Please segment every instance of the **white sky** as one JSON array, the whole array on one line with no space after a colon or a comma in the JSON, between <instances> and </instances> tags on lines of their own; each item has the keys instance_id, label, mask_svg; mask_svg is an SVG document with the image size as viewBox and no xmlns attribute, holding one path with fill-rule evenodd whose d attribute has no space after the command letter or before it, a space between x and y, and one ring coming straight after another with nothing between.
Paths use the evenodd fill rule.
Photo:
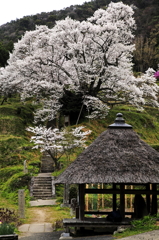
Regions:
<instances>
[{"instance_id":1,"label":"white sky","mask_svg":"<svg viewBox=\"0 0 159 240\"><path fill-rule=\"evenodd\" d=\"M81 5L85 2L87 2L90 0L24 0L0 0L2 1L0 5L0 25L4 24L11 21L11 20L15 20L24 17L22 16L34 15L38 13L45 12L49 12L55 10L60 10L69 6L78 4Z\"/></svg>"}]
</instances>

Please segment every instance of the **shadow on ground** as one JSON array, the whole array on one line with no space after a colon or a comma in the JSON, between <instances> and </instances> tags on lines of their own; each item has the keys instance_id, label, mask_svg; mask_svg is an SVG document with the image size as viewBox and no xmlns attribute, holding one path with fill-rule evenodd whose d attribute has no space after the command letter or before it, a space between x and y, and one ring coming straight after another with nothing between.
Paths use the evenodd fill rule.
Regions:
<instances>
[{"instance_id":1,"label":"shadow on ground","mask_svg":"<svg viewBox=\"0 0 159 240\"><path fill-rule=\"evenodd\" d=\"M23 236L19 237L19 239L26 240L58 240L60 238L61 234L64 231L56 231L58 232L46 233L33 233L28 236L24 236L23 238ZM73 239L82 240L112 240L116 238L112 237L112 235L93 235L95 236L91 235L93 236L83 236L73 237Z\"/></svg>"}]
</instances>

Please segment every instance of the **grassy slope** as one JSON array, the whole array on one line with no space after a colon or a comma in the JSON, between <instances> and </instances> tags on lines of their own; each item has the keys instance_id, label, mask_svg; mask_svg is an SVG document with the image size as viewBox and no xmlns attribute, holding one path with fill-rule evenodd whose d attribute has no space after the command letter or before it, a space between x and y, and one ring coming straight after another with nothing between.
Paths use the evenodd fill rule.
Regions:
<instances>
[{"instance_id":1,"label":"grassy slope","mask_svg":"<svg viewBox=\"0 0 159 240\"><path fill-rule=\"evenodd\" d=\"M113 108L105 119L97 120L91 120L84 123L83 124L85 125L93 131L92 138L92 140L98 136L102 132L107 129L108 126L114 122L117 113L121 112L126 122L127 123L133 126L134 131L146 142L151 145L157 147L159 144L159 134L158 136L159 128L159 119L158 121L159 111L156 109L152 108L148 108L143 112L139 112L132 108L133 107L123 106L119 106Z\"/></svg>"},{"instance_id":2,"label":"grassy slope","mask_svg":"<svg viewBox=\"0 0 159 240\"><path fill-rule=\"evenodd\" d=\"M0 177L1 181L0 190L1 196L8 200L6 203L6 207L9 204L15 204L15 209L17 204L18 198L18 189L22 188L26 189L26 198L30 197L29 196L28 191L28 187L31 175L35 174L39 171L40 155L39 151L35 150L32 150L32 146L29 135L26 131L26 126L32 123L33 117L33 110L32 106L28 103L24 105L15 99L7 102L0 106ZM24 160L27 160L29 170L29 174L23 174L23 166ZM2 206L5 207L4 201Z\"/></svg>"}]
</instances>

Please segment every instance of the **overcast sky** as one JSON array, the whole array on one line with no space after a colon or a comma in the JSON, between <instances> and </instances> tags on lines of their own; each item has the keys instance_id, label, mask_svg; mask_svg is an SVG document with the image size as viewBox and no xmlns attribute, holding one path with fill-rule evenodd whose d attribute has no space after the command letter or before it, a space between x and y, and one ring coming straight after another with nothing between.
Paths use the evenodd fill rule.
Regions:
<instances>
[{"instance_id":1,"label":"overcast sky","mask_svg":"<svg viewBox=\"0 0 159 240\"><path fill-rule=\"evenodd\" d=\"M71 6L69 5L73 5L77 4L81 5L85 2L91 1L89 0L0 0L2 1L0 5L0 25L4 24L11 21L11 20L15 20L19 18L22 18L23 16L34 15L38 13L45 12L49 12L55 10L60 10L64 8Z\"/></svg>"}]
</instances>

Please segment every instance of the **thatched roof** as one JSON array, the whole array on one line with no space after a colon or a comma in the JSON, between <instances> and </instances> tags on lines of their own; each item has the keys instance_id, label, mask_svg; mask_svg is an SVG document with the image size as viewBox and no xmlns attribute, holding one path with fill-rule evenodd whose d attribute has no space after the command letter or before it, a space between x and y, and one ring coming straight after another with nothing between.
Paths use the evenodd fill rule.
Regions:
<instances>
[{"instance_id":1,"label":"thatched roof","mask_svg":"<svg viewBox=\"0 0 159 240\"><path fill-rule=\"evenodd\" d=\"M117 114L117 117L115 123L109 126L107 130L102 133L86 150L80 154L77 158L56 180L56 183L69 183L67 184L76 183L80 184L85 183L159 183L159 153L150 146L140 139L138 135L132 129L131 125L126 124L122 117L122 114Z\"/></svg>"}]
</instances>

